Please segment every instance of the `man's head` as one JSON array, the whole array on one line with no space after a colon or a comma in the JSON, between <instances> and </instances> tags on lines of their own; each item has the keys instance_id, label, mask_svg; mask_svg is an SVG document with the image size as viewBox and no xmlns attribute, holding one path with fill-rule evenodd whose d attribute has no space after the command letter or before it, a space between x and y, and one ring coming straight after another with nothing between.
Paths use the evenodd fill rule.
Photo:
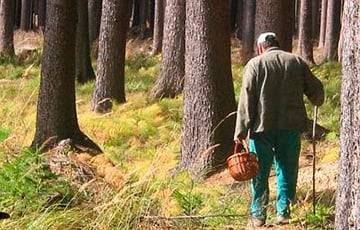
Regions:
<instances>
[{"instance_id":1,"label":"man's head","mask_svg":"<svg viewBox=\"0 0 360 230\"><path fill-rule=\"evenodd\" d=\"M262 33L258 38L257 42L257 46L258 54L261 54L265 52L268 48L275 47L279 47L279 43L277 39L276 34L272 32L265 32L267 33Z\"/></svg>"}]
</instances>

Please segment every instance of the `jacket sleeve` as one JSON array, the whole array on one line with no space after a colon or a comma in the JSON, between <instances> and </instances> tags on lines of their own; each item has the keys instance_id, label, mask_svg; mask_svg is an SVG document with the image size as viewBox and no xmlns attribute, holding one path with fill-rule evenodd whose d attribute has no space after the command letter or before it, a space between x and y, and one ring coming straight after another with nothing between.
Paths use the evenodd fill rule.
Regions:
<instances>
[{"instance_id":1,"label":"jacket sleeve","mask_svg":"<svg viewBox=\"0 0 360 230\"><path fill-rule=\"evenodd\" d=\"M253 123L255 118L257 105L256 92L256 71L249 61L249 64L245 67L242 84L239 102L237 111L236 128L235 126L234 140L239 139L241 140L246 138L248 134L249 129L251 128L251 124Z\"/></svg>"},{"instance_id":2,"label":"jacket sleeve","mask_svg":"<svg viewBox=\"0 0 360 230\"><path fill-rule=\"evenodd\" d=\"M320 106L324 103L324 89L322 84L320 80L314 76L307 64L304 61L303 64L305 69L304 80L304 93L313 105Z\"/></svg>"}]
</instances>

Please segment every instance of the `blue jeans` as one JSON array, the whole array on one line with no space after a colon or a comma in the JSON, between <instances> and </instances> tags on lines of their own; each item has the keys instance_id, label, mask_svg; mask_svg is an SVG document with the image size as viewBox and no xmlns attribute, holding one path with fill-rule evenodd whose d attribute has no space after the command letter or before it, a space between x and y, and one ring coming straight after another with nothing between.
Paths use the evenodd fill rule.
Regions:
<instances>
[{"instance_id":1,"label":"blue jeans","mask_svg":"<svg viewBox=\"0 0 360 230\"><path fill-rule=\"evenodd\" d=\"M277 201L276 208L278 216L290 217L290 210L289 205L295 199L299 162L299 157L301 146L300 133L296 131L286 130L274 130L250 135L249 146L250 151L257 155L259 161L260 171L258 175L251 181L252 202L251 207L251 215L256 218L261 219L266 219L266 211L269 200L269 188L268 179L273 161L275 166L277 181Z\"/></svg>"}]
</instances>

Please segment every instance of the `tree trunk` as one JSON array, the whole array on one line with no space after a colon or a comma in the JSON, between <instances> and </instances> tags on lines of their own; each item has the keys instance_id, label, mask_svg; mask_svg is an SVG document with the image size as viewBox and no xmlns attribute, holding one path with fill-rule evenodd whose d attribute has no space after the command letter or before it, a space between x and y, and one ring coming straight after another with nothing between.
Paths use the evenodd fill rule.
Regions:
<instances>
[{"instance_id":1,"label":"tree trunk","mask_svg":"<svg viewBox=\"0 0 360 230\"><path fill-rule=\"evenodd\" d=\"M346 0L344 7L343 30L344 40L342 74L341 106L342 114L340 136L340 157L338 179L338 184L336 204L336 214L335 225L336 229L360 229L360 138L360 51L360 38L359 34L360 28L360 2L357 0Z\"/></svg>"},{"instance_id":2,"label":"tree trunk","mask_svg":"<svg viewBox=\"0 0 360 230\"><path fill-rule=\"evenodd\" d=\"M327 6L328 0L322 0L321 7L321 18L320 29L319 42L318 46L321 48L324 47L325 41L326 30L326 26L327 22L326 23L327 17Z\"/></svg>"},{"instance_id":3,"label":"tree trunk","mask_svg":"<svg viewBox=\"0 0 360 230\"><path fill-rule=\"evenodd\" d=\"M256 1L250 0L243 0L243 14L244 16L242 28L243 31L242 36L242 49L240 53L240 62L243 64L247 63L254 55L254 46L255 24L255 19Z\"/></svg>"},{"instance_id":4,"label":"tree trunk","mask_svg":"<svg viewBox=\"0 0 360 230\"><path fill-rule=\"evenodd\" d=\"M147 22L149 26L149 32L151 36L153 36L154 28L155 9L155 0L149 0L148 7L148 13Z\"/></svg>"},{"instance_id":5,"label":"tree trunk","mask_svg":"<svg viewBox=\"0 0 360 230\"><path fill-rule=\"evenodd\" d=\"M29 31L31 27L31 24L32 0L22 0L21 9L21 16L20 29L24 31Z\"/></svg>"},{"instance_id":6,"label":"tree trunk","mask_svg":"<svg viewBox=\"0 0 360 230\"><path fill-rule=\"evenodd\" d=\"M184 107L182 131L181 158L180 168L186 169L195 175L200 176L208 176L215 172L220 168L223 167L233 142L233 133L235 122L235 116L226 117L236 109L231 70L230 45L229 1L219 0L207 1L209 0L191 0L186 2L186 43L185 62ZM216 147L217 143L221 145Z\"/></svg>"},{"instance_id":7,"label":"tree trunk","mask_svg":"<svg viewBox=\"0 0 360 230\"><path fill-rule=\"evenodd\" d=\"M159 76L151 93L151 98L172 98L181 93L183 89L183 85L185 72L185 7L185 1L181 0L167 0L165 11L164 34L162 48L162 59L160 76Z\"/></svg>"},{"instance_id":8,"label":"tree trunk","mask_svg":"<svg viewBox=\"0 0 360 230\"><path fill-rule=\"evenodd\" d=\"M163 38L164 20L164 15L165 7L166 3L165 0L156 0L155 3L155 23L154 30L153 43L152 54L155 55L159 53L161 53L162 43Z\"/></svg>"},{"instance_id":9,"label":"tree trunk","mask_svg":"<svg viewBox=\"0 0 360 230\"><path fill-rule=\"evenodd\" d=\"M141 39L145 39L147 35L147 20L148 16L149 0L138 0L140 1L139 6L139 15L140 33L140 37Z\"/></svg>"},{"instance_id":10,"label":"tree trunk","mask_svg":"<svg viewBox=\"0 0 360 230\"><path fill-rule=\"evenodd\" d=\"M0 56L2 56L11 57L15 55L14 50L14 32L13 34L14 28L14 10L15 2L12 0L1 0L0 5Z\"/></svg>"},{"instance_id":11,"label":"tree trunk","mask_svg":"<svg viewBox=\"0 0 360 230\"><path fill-rule=\"evenodd\" d=\"M287 0L256 0L256 24L255 33L257 38L261 33L270 31L274 32L277 36L280 42L280 46L283 50L291 52L292 50L292 38L294 29L295 11L295 2Z\"/></svg>"},{"instance_id":12,"label":"tree trunk","mask_svg":"<svg viewBox=\"0 0 360 230\"><path fill-rule=\"evenodd\" d=\"M237 1L236 10L236 35L239 40L242 40L242 33L243 27L244 13L247 13L243 11L244 5L244 0L239 0Z\"/></svg>"},{"instance_id":13,"label":"tree trunk","mask_svg":"<svg viewBox=\"0 0 360 230\"><path fill-rule=\"evenodd\" d=\"M237 9L238 4L238 0L228 0L230 5L230 23L231 33L235 32L235 30L237 26L237 21L238 7Z\"/></svg>"},{"instance_id":14,"label":"tree trunk","mask_svg":"<svg viewBox=\"0 0 360 230\"><path fill-rule=\"evenodd\" d=\"M45 31L46 15L46 0L38 0L38 24L40 31L44 32Z\"/></svg>"},{"instance_id":15,"label":"tree trunk","mask_svg":"<svg viewBox=\"0 0 360 230\"><path fill-rule=\"evenodd\" d=\"M21 18L21 1L23 0L15 0L15 5L14 22L14 29L16 29L20 28Z\"/></svg>"},{"instance_id":16,"label":"tree trunk","mask_svg":"<svg viewBox=\"0 0 360 230\"><path fill-rule=\"evenodd\" d=\"M140 4L139 0L134 0L133 3L132 15L131 20L131 28L135 27L140 25Z\"/></svg>"},{"instance_id":17,"label":"tree trunk","mask_svg":"<svg viewBox=\"0 0 360 230\"><path fill-rule=\"evenodd\" d=\"M98 40L99 35L101 19L102 4L102 0L89 0L88 2L89 30L89 36L90 44L92 44L97 38Z\"/></svg>"},{"instance_id":18,"label":"tree trunk","mask_svg":"<svg viewBox=\"0 0 360 230\"><path fill-rule=\"evenodd\" d=\"M339 39L341 25L340 24L341 2L342 1L336 0L328 0L327 18L326 33L325 40L324 59L329 61L333 61L337 60L337 51Z\"/></svg>"},{"instance_id":19,"label":"tree trunk","mask_svg":"<svg viewBox=\"0 0 360 230\"><path fill-rule=\"evenodd\" d=\"M77 0L77 12L78 18L77 16L76 47L76 78L78 82L82 84L95 79L95 74L91 64L90 50L89 35L88 12L88 0Z\"/></svg>"},{"instance_id":20,"label":"tree trunk","mask_svg":"<svg viewBox=\"0 0 360 230\"><path fill-rule=\"evenodd\" d=\"M312 24L312 33L313 43L316 39L317 42L319 39L319 31L320 27L319 12L320 8L319 4L319 0L313 0L311 1L312 7L311 5L312 12L311 16Z\"/></svg>"},{"instance_id":21,"label":"tree trunk","mask_svg":"<svg viewBox=\"0 0 360 230\"><path fill-rule=\"evenodd\" d=\"M72 0L48 1L47 12L52 16L47 18L47 28L45 32L39 97L37 110L36 131L32 146L34 148L40 148L44 151L55 146L60 141L66 139L71 139L75 145L86 147L88 152L95 154L101 152L100 148L85 135L80 130L77 120L75 98L75 53L76 19L76 2Z\"/></svg>"},{"instance_id":22,"label":"tree trunk","mask_svg":"<svg viewBox=\"0 0 360 230\"><path fill-rule=\"evenodd\" d=\"M101 26L100 25L99 45L98 68L95 91L93 96L92 109L97 112L104 113L111 111L112 105L111 99L119 103L122 103L126 101L125 96L125 75L124 77L125 59L126 36L129 23L129 13L128 11L131 0L103 0Z\"/></svg>"},{"instance_id":23,"label":"tree trunk","mask_svg":"<svg viewBox=\"0 0 360 230\"><path fill-rule=\"evenodd\" d=\"M312 16L311 18L312 10L312 5L311 0L301 0L300 20L299 27L299 46L300 54L306 61L310 63L314 63L313 54L312 30Z\"/></svg>"}]
</instances>

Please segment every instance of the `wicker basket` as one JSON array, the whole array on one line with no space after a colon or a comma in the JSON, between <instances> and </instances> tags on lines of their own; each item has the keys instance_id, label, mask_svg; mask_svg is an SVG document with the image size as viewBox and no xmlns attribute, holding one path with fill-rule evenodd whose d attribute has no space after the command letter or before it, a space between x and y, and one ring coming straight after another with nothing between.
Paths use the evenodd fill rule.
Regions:
<instances>
[{"instance_id":1,"label":"wicker basket","mask_svg":"<svg viewBox=\"0 0 360 230\"><path fill-rule=\"evenodd\" d=\"M236 180L239 181L244 181L249 180L256 176L258 174L259 170L259 166L257 157L249 152L246 142L243 142L243 144L239 143L235 143L234 152L227 160L227 163L230 175Z\"/></svg>"}]
</instances>

